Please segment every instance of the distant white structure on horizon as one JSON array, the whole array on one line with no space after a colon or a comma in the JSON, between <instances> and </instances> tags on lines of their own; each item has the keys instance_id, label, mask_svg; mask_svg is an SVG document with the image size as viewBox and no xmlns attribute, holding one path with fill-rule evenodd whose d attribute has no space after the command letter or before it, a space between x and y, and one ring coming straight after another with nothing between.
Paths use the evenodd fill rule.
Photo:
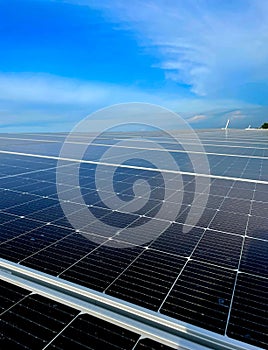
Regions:
<instances>
[{"instance_id":1,"label":"distant white structure on horizon","mask_svg":"<svg viewBox=\"0 0 268 350\"><path fill-rule=\"evenodd\" d=\"M231 119L228 119L224 128L220 128L223 130L227 130L230 120Z\"/></svg>"},{"instance_id":2,"label":"distant white structure on horizon","mask_svg":"<svg viewBox=\"0 0 268 350\"><path fill-rule=\"evenodd\" d=\"M244 129L247 130L260 130L257 128L252 128L250 124L247 128Z\"/></svg>"}]
</instances>

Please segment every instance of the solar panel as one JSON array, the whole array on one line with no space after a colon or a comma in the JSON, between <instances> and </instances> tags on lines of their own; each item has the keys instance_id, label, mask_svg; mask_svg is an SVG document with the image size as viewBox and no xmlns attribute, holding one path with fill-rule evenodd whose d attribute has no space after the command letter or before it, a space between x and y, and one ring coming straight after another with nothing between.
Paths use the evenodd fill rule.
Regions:
<instances>
[{"instance_id":1,"label":"solar panel","mask_svg":"<svg viewBox=\"0 0 268 350\"><path fill-rule=\"evenodd\" d=\"M111 323L69 306L63 304L5 281L1 281L1 286L0 290L1 296L1 346L4 348L20 349L24 348L31 349L65 349L70 346L75 349L90 349L94 350L101 349L123 349L127 350L138 349L172 350L172 347L163 344L138 333Z\"/></svg>"},{"instance_id":2,"label":"solar panel","mask_svg":"<svg viewBox=\"0 0 268 350\"><path fill-rule=\"evenodd\" d=\"M220 132L200 132L199 136L203 140L210 164L211 174L195 174L187 154L163 136L155 137L164 147L164 151L149 149L161 162L163 169L150 169L151 165L141 159L146 149L127 148L131 159L122 167L116 165L117 160L111 158L112 166L102 163L99 176L105 180L110 172L114 172L112 191L108 185L98 190L95 177L97 164L88 161L98 161L111 144L116 145L118 141L116 137L98 139L87 151L81 164L67 159L62 166L64 182L56 186L57 157L65 135L19 135L13 135L14 143L1 140L0 195L0 255L6 270L14 271L14 265L25 269L26 275L33 271L56 277L59 281L97 292L110 300L115 300L161 318L203 332L209 331L212 337L228 342L230 346L255 346L265 348L268 344L264 327L266 316L267 301L264 290L267 286L268 172L267 134L260 132L246 138L238 131L232 131L227 139ZM96 348L116 348L126 340L126 348L137 349L166 349L167 345L156 343L151 339L140 339L140 334L124 329L90 315L81 315L64 305L55 316L60 325L63 313L67 317L62 332L54 324L39 324L29 332L21 321L24 310L32 310L34 316L36 305L50 309L51 299L44 301L44 297L30 294L20 287L3 283L3 310L2 319L5 325L4 331L7 347L11 344L36 344L36 348L62 349L69 343L81 348L87 348L86 342L92 342ZM164 183L161 171L166 171L164 154L170 150L180 167L180 172L170 174L169 181ZM202 179L209 178L209 196L206 202L206 185L196 194L196 176ZM79 183L84 202L82 202L72 181L74 169L79 169ZM111 209L102 198L114 200L114 192L122 202L117 209ZM176 217L172 218L178 195L183 199ZM101 333L111 332L112 341L104 345ZM85 330L90 326L96 325L95 338ZM137 210L129 211L129 204L135 196ZM84 338L78 343L74 335L79 333L82 328ZM149 183L148 192L141 192L144 186L136 180ZM69 212L67 218L61 204L63 197ZM19 330L16 335L12 330L12 318ZM175 186L178 176L182 176L181 187ZM86 143L86 137L77 135L77 139ZM43 335L38 333L43 326L46 330ZM72 326L65 327L70 322L68 316L73 320ZM186 141L191 145L192 140L184 135ZM93 219L86 220L89 210ZM164 202L165 210L160 211ZM99 226L100 221L106 226ZM194 203L195 194L198 200Z\"/></svg>"}]
</instances>

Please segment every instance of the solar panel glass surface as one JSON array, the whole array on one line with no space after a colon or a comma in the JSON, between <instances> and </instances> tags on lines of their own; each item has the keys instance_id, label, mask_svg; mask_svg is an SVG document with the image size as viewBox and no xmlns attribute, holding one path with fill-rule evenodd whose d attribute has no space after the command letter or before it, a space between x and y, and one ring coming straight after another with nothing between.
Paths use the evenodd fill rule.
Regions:
<instances>
[{"instance_id":1,"label":"solar panel glass surface","mask_svg":"<svg viewBox=\"0 0 268 350\"><path fill-rule=\"evenodd\" d=\"M113 191L107 186L99 191L96 187L95 175L97 164L110 145L116 145L121 135L99 138L88 148L81 164L74 159L66 161L62 169L64 182L56 186L57 159L65 134L47 135L0 135L1 158L0 175L0 257L6 260L97 291L177 320L182 321L242 342L264 348L268 345L267 332L264 327L267 307L267 293L268 191L268 133L263 131L241 131L229 130L227 135L224 131L199 132L199 136L203 143L210 165L210 174L195 174L188 155L181 147L162 136L150 138L161 143L165 151L148 148L151 153L162 159L162 169L151 169L150 165L142 160L145 150L130 147L127 151L131 160L123 167L117 167L117 159L111 159L111 164L102 165L100 174L104 179L110 172L114 172ZM164 152L170 152L177 162L182 173L183 185L178 188L174 185L177 174L173 172L167 185L163 181L161 170L165 171ZM147 198L146 203L134 212L127 211L128 203L135 197L134 186L138 179L149 183L148 193L141 193L135 199L138 203ZM199 200L192 205L196 192L196 177L202 178L209 177L209 197L202 210L202 215L198 218L207 190L205 186L197 195ZM113 198L114 192L124 203L114 211L103 202L102 198ZM82 203L72 183L73 170L79 168L79 183L84 202ZM66 217L61 205L62 197L68 205L70 218L72 216L80 229L75 229ZM182 197L179 213L173 221L169 220L179 193ZM150 229L142 231L142 235L135 235L135 229L151 221ZM77 135L73 142L88 142L87 135ZM95 219L87 223L85 219L89 210ZM105 223L106 230L98 228L97 221ZM183 142L194 143L185 133ZM163 204L165 200L165 210L155 219ZM192 145L192 152L198 156L196 145ZM22 296L18 290L14 295ZM188 232L183 231L187 225Z\"/></svg>"}]
</instances>

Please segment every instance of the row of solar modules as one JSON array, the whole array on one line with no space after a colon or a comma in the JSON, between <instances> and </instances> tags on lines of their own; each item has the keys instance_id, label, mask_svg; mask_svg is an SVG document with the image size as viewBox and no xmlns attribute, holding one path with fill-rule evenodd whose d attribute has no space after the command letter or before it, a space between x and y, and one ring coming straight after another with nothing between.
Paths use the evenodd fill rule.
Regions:
<instances>
[{"instance_id":1,"label":"row of solar modules","mask_svg":"<svg viewBox=\"0 0 268 350\"><path fill-rule=\"evenodd\" d=\"M265 238L265 229L268 210L268 204L267 185L244 182L213 179L209 190L210 194L206 207L207 221L204 215L199 225L206 228L215 215L214 219L209 228L218 229L225 232L244 233L247 222L247 216L251 209L248 231L249 235L258 238ZM44 166L43 162L49 161L36 158L28 158L28 162L21 158L15 157L16 166L11 165L3 160L5 171L16 174L21 171L24 175L19 176L3 176L0 182L0 188L2 188L2 197L0 208L17 215L32 214L37 217L33 212L54 206L54 210L39 213L44 217L50 222L60 218L64 215L57 200L57 189L55 183L55 160L46 165L50 170L35 171ZM157 172L149 172L122 168L114 175L114 187L117 193L122 196L126 201L133 198L133 183L140 178L147 179L152 187L151 196L148 204L135 214L140 215L146 215L152 218L161 205L165 191L163 183ZM100 194L96 192L94 177L95 166L82 163L80 173L81 191L84 197L86 204L101 208L106 209L100 198ZM182 191L184 196L179 217L177 221L183 224L189 209L189 205L193 200L195 188L195 183L192 176L184 176L184 186L176 191ZM65 193L65 197L73 202L73 207L77 202L77 212L81 208L73 195L77 194L68 183L68 179L73 177L73 167L77 167L76 163L65 168L65 183L59 186L60 190ZM166 200L172 204L175 197L174 181L170 181L166 185L173 193ZM232 214L240 224L236 227L231 220ZM200 203L202 198L202 193L200 193ZM49 197L44 200L44 195ZM23 163L20 168L19 162ZM228 215L229 221L225 220ZM60 208L57 215L57 208ZM261 221L258 217L262 217Z\"/></svg>"},{"instance_id":2,"label":"row of solar modules","mask_svg":"<svg viewBox=\"0 0 268 350\"><path fill-rule=\"evenodd\" d=\"M247 144L237 144L230 142L222 144L217 141L213 141L209 142L205 141L201 143L206 153L216 153L228 155L238 155L260 157L268 157L268 151L264 144L257 144L250 146ZM41 139L16 138L12 138L12 144L10 141L10 137L7 139L0 137L0 145L2 150L19 151L28 151L30 147L35 150L35 154L42 150L59 151L65 138L58 140L51 140L44 137ZM151 139L151 140L142 139L139 141L133 139L131 140L127 140L128 147L130 147L130 153L136 152L137 148L152 149L156 148L155 141L165 149L170 152L175 151L183 151L185 147L189 150L200 152L200 145L193 140L181 140L183 144L180 143L180 138L176 141L163 142L160 138L160 140ZM93 140L88 138L76 141L72 139L74 149L80 142L87 144L92 142L91 150L97 150L100 152L107 149L106 146L120 146L121 139L107 139L97 138Z\"/></svg>"},{"instance_id":3,"label":"row of solar modules","mask_svg":"<svg viewBox=\"0 0 268 350\"><path fill-rule=\"evenodd\" d=\"M220 153L225 155L218 155L214 148L213 154L208 154L207 158L209 162L210 172L213 175L224 176L253 179L256 180L268 180L268 160L264 156L253 158L249 157L229 156L227 155L233 153L228 149L222 149ZM140 150L134 147L125 149L121 147L119 156L123 152L127 152L129 159L128 164L131 165L143 167L149 167L154 165L145 162L141 159L147 158L152 159L152 163L157 160L160 168L165 169L167 165L164 152L149 150ZM24 141L17 142L16 141L11 146L9 142L6 147L0 147L3 149L9 151L31 153L42 155L58 156L61 148L61 144L47 143L35 143L33 145ZM168 152L173 156L177 163L180 171L189 172L195 172L189 157L190 153L172 152ZM84 159L91 161L101 161L103 154L110 148L105 146L89 146L84 155ZM77 158L77 148L82 146L73 144L72 147L72 153L68 154L69 158ZM118 159L116 156L109 159L104 160L112 163L117 164ZM4 165L1 166L0 171L5 172ZM199 145L197 150L199 152Z\"/></svg>"},{"instance_id":4,"label":"row of solar modules","mask_svg":"<svg viewBox=\"0 0 268 350\"><path fill-rule=\"evenodd\" d=\"M139 247L128 244L130 237L124 233L125 226L131 225L136 221L146 220L144 213L132 215L122 212L111 212L100 203L99 198L90 208L99 219L105 220L105 216L117 229L114 244L118 241L125 242L125 248L119 251L106 238L114 236L115 232L94 232L94 224L84 229L85 235L78 234L72 230L58 203L55 185L55 170L43 171L42 160L38 160L33 167L34 171L38 167L42 170L14 178L3 179L1 186L11 187L12 191L2 191L2 222L7 221L1 228L2 243L0 247L2 257L100 291L170 316L223 334L227 331L228 336L263 347L267 342L264 328L267 279L266 261L267 257L267 236L264 227L254 231L254 220L252 227L253 237L248 229L250 220L255 217L255 222L262 222L266 217L251 216L254 203L259 203L260 209L265 207L265 202L252 201L256 193L263 193L267 187L263 185L214 179L211 188L218 196L210 195L212 208L206 207L198 227L193 227L187 235L182 232L182 224L174 223L167 229L170 223L163 220L155 220L155 225L162 225L162 234L155 240ZM133 182L137 176L152 180L159 198L151 199L153 201L162 200L161 185L157 172L138 172L133 169L121 169L117 174L117 182L122 184L125 195L130 195ZM91 190L88 200L94 198L94 167L84 164L81 171L81 181L84 188ZM74 200L74 215L83 217L85 212ZM185 186L189 194L194 187L192 177L186 177ZM40 194L25 193L25 180L31 180L29 191L44 191ZM230 318L228 321L229 309L236 277L236 288ZM228 197L233 192L237 196L246 196L244 200ZM243 245L241 266L237 277L237 271ZM51 167L51 160L45 160L47 168ZM187 210L187 202L185 202L181 215ZM233 210L241 210L237 213L232 216ZM214 208L218 199L218 210ZM29 163L25 163L25 167L30 168ZM48 194L52 198L42 198ZM66 179L69 173L66 167ZM21 214L25 218L17 218ZM252 314L256 318L252 322ZM36 181L36 188L32 182ZM209 226L210 230L204 230Z\"/></svg>"},{"instance_id":5,"label":"row of solar modules","mask_svg":"<svg viewBox=\"0 0 268 350\"><path fill-rule=\"evenodd\" d=\"M151 248L147 249L125 245L124 249L119 250L106 245L94 243L95 237L86 237L52 227L50 231L41 228L23 236L17 242L18 246L10 260L16 260L18 256L18 249L20 254L30 255L19 263L61 278L105 293L155 311L159 310L163 314L214 331L221 334L225 334L226 324L236 276L236 271L230 267L236 263L240 253L239 246L241 239L231 239L223 234L216 234L204 236L194 255L190 261L172 252L169 248L173 243L172 237L168 231ZM236 282L236 289L230 318L227 330L227 335L258 346L267 346L267 337L265 327L267 304L266 296L268 285L266 279L255 273L255 256L258 251L253 247L247 246L251 251L251 257L241 269ZM216 239L217 245L214 249L206 250ZM210 254L211 263L201 261ZM31 242L36 242L35 248L40 250L36 253ZM248 266L251 273L242 273ZM40 240L40 236L46 237L46 242ZM220 249L225 244L224 250ZM225 267L228 262L229 266Z\"/></svg>"},{"instance_id":6,"label":"row of solar modules","mask_svg":"<svg viewBox=\"0 0 268 350\"><path fill-rule=\"evenodd\" d=\"M149 338L145 338L136 332L126 329L83 312L38 294L4 281L0 279L0 310L1 316L0 327L1 331L0 335L1 345L1 349L65 349L70 348L74 349L109 350L115 349L130 350L172 350L172 348Z\"/></svg>"},{"instance_id":7,"label":"row of solar modules","mask_svg":"<svg viewBox=\"0 0 268 350\"><path fill-rule=\"evenodd\" d=\"M90 228L85 228L84 232L86 239L81 235L77 235L70 229L47 223L40 221L12 217L7 214L0 213L1 218L4 222L1 226L1 244L0 249L1 257L33 267L43 271L59 275L75 262L77 257L82 257L94 249L95 245L88 244L87 239L97 243L102 243L113 234L112 230L101 235L96 232L89 234ZM232 269L236 269L241 259L241 271L267 277L267 241L248 237L244 239L242 235L235 235L213 230L205 230L199 227L192 227L189 233L183 234L183 225L175 223L168 228L165 222L154 220L153 227L162 229L162 234L152 243L148 242L151 248L158 251L174 254L186 258L192 255L194 259ZM128 233L125 228L113 238L125 242L125 247L129 247L133 238ZM136 236L136 243L146 241L146 235L140 238ZM116 249L107 249L107 255L110 250L112 255L116 254ZM68 244L72 245L73 252L68 253ZM243 242L243 253L240 260L240 251ZM83 243L83 248L79 248ZM136 250L137 255L140 250Z\"/></svg>"},{"instance_id":8,"label":"row of solar modules","mask_svg":"<svg viewBox=\"0 0 268 350\"><path fill-rule=\"evenodd\" d=\"M133 139L137 137L141 137L147 140L152 140L163 143L174 143L170 135L160 130L157 132L142 132L142 134L138 133L126 133L118 132L120 133L105 132L101 134L95 133L74 133L71 135L67 133L51 133L47 134L43 133L37 133L31 134L27 133L11 134L10 133L6 134L2 133L0 139L3 142L9 142L12 140L41 140L55 142L61 142L68 136L74 142L86 142L89 140L96 139L100 142L108 144L113 144L116 140ZM247 147L249 145L253 145L253 147L263 144L264 148L267 140L267 130L246 132L242 130L229 130L226 132L214 129L210 129L208 133L201 130L195 130L195 132L203 143L216 143L220 145L226 145L227 143L231 145L239 145ZM196 139L190 131L180 131L171 134L179 138L185 142L195 142Z\"/></svg>"}]
</instances>

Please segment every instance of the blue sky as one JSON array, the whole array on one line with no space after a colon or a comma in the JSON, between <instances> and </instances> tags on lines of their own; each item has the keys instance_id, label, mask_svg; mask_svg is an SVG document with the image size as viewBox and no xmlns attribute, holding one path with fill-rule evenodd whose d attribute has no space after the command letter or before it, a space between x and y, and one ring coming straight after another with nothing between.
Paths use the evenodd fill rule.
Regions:
<instances>
[{"instance_id":1,"label":"blue sky","mask_svg":"<svg viewBox=\"0 0 268 350\"><path fill-rule=\"evenodd\" d=\"M158 104L181 114L194 128L221 127L229 117L234 127L258 126L268 118L268 2L256 0L215 1L211 0L150 0L146 1L134 0L130 2L122 0L0 0L0 132L25 131L68 131L80 120L92 112L116 103L129 102L145 102Z\"/></svg>"}]
</instances>

